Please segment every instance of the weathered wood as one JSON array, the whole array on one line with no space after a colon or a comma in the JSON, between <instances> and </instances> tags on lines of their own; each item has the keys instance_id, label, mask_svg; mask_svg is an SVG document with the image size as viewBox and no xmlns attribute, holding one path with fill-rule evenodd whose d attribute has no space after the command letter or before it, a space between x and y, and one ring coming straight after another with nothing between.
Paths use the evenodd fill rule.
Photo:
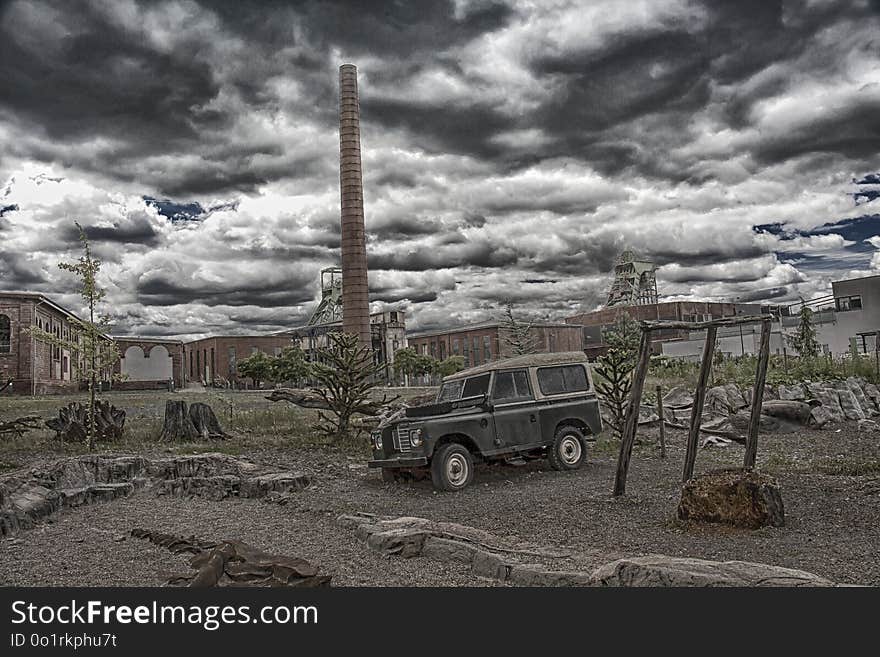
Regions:
<instances>
[{"instance_id":1,"label":"weathered wood","mask_svg":"<svg viewBox=\"0 0 880 657\"><path fill-rule=\"evenodd\" d=\"M625 494L627 473L638 424L638 416L645 380L650 362L651 340L651 333L647 330L642 330L638 360L634 371L629 402L626 413L620 448L613 492L614 497Z\"/></svg>"},{"instance_id":2,"label":"weathered wood","mask_svg":"<svg viewBox=\"0 0 880 657\"><path fill-rule=\"evenodd\" d=\"M320 395L311 390L284 388L273 389L270 394L265 397L267 400L275 402L280 401L287 401L304 408L311 408L316 409L329 410L330 406Z\"/></svg>"},{"instance_id":3,"label":"weathered wood","mask_svg":"<svg viewBox=\"0 0 880 657\"><path fill-rule=\"evenodd\" d=\"M711 327L727 327L759 322L769 321L770 317L763 315L756 316L743 316L731 317L701 322L694 322L667 320L655 320L641 321L640 324L643 328L651 331L665 329L677 329L694 331L707 329Z\"/></svg>"},{"instance_id":4,"label":"weathered wood","mask_svg":"<svg viewBox=\"0 0 880 657\"><path fill-rule=\"evenodd\" d=\"M666 421L665 421L662 397L662 387L658 384L656 387L657 407L659 420L659 436L661 452L661 458L666 458L665 429Z\"/></svg>"},{"instance_id":5,"label":"weathered wood","mask_svg":"<svg viewBox=\"0 0 880 657\"><path fill-rule=\"evenodd\" d=\"M188 414L191 421L196 430L203 440L225 439L230 437L221 427L217 418L210 406L203 403L197 402L190 405Z\"/></svg>"},{"instance_id":6,"label":"weathered wood","mask_svg":"<svg viewBox=\"0 0 880 657\"><path fill-rule=\"evenodd\" d=\"M166 403L164 421L162 432L159 438L160 441L171 442L190 441L198 439L200 435L193 423L187 411L187 405L185 401L171 400L167 400Z\"/></svg>"},{"instance_id":7,"label":"weathered wood","mask_svg":"<svg viewBox=\"0 0 880 657\"><path fill-rule=\"evenodd\" d=\"M707 329L706 337L700 370L692 408L682 481L686 482L692 477L695 463L703 409L708 381L714 355L717 331L716 326L710 325Z\"/></svg>"},{"instance_id":8,"label":"weathered wood","mask_svg":"<svg viewBox=\"0 0 880 657\"><path fill-rule=\"evenodd\" d=\"M756 377L753 391L750 422L743 464L745 469L750 470L754 468L756 460L759 425L762 408L765 382L769 359L769 348L771 333L771 325L768 318L762 325Z\"/></svg>"},{"instance_id":9,"label":"weathered wood","mask_svg":"<svg viewBox=\"0 0 880 657\"><path fill-rule=\"evenodd\" d=\"M45 425L56 432L56 438L66 442L85 442L89 423L88 414L88 406L77 402L73 402L59 410L59 416L46 421ZM124 410L113 407L108 400L95 400L95 441L108 441L120 439L123 433L126 415Z\"/></svg>"},{"instance_id":10,"label":"weathered wood","mask_svg":"<svg viewBox=\"0 0 880 657\"><path fill-rule=\"evenodd\" d=\"M42 421L39 416L26 416L10 421L0 422L0 436L15 434L19 438L29 431L34 429L38 429L42 425Z\"/></svg>"}]
</instances>

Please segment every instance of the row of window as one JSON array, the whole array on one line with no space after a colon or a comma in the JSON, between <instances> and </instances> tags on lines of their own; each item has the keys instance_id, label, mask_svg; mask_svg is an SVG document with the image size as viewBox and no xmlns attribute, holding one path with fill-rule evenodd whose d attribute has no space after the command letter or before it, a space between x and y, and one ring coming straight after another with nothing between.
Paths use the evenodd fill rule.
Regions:
<instances>
[{"instance_id":1,"label":"row of window","mask_svg":"<svg viewBox=\"0 0 880 657\"><path fill-rule=\"evenodd\" d=\"M422 344L420 350L422 355L430 355L433 359L444 360L449 356L463 356L466 367L476 366L491 361L493 356L491 343L493 339L488 335L469 338L453 338L451 342L451 353L446 353L447 346L444 340Z\"/></svg>"},{"instance_id":2,"label":"row of window","mask_svg":"<svg viewBox=\"0 0 880 657\"><path fill-rule=\"evenodd\" d=\"M590 389L584 365L566 365L562 366L539 368L537 372L538 385L543 395L552 395L573 392L584 392ZM527 369L496 372L492 396L495 401L515 401L532 399L533 397ZM488 394L491 373L445 383L441 388L438 401L452 401L470 398Z\"/></svg>"},{"instance_id":3,"label":"row of window","mask_svg":"<svg viewBox=\"0 0 880 657\"><path fill-rule=\"evenodd\" d=\"M862 309L862 300L860 295L851 295L853 296L837 297L835 300L836 310L841 311L858 310Z\"/></svg>"}]
</instances>

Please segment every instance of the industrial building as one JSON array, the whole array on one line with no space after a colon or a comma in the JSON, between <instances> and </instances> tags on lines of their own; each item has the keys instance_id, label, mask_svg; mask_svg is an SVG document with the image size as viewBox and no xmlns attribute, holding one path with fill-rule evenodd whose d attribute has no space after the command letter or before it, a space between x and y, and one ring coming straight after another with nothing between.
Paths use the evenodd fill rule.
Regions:
<instances>
[{"instance_id":1,"label":"industrial building","mask_svg":"<svg viewBox=\"0 0 880 657\"><path fill-rule=\"evenodd\" d=\"M494 320L481 323L450 329L415 333L408 336L409 346L413 348L420 354L443 360L450 356L463 356L466 368L514 355L505 340L506 334L506 324ZM583 350L583 332L581 327L559 322L535 322L530 324L530 334L537 346L537 351L543 353L575 351Z\"/></svg>"},{"instance_id":2,"label":"industrial building","mask_svg":"<svg viewBox=\"0 0 880 657\"><path fill-rule=\"evenodd\" d=\"M880 331L880 275L832 282L832 294L808 301L806 305L813 310L812 323L816 331L816 337L822 352L837 357L849 354L873 354L878 346L877 336ZM776 319L772 325L770 352L776 354L793 353L788 343L800 323L799 313L803 304L787 306L773 309ZM717 348L727 355L757 354L760 330L759 326L748 326L740 328L719 329L717 336ZM687 332L675 341L665 342L661 345L662 353L669 356L693 359L699 358L703 347L704 331Z\"/></svg>"}]
</instances>

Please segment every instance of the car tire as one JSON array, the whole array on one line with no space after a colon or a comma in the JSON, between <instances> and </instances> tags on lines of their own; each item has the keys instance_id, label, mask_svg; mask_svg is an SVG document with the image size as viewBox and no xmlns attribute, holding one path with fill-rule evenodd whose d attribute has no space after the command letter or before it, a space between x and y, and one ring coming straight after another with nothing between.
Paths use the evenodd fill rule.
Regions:
<instances>
[{"instance_id":1,"label":"car tire","mask_svg":"<svg viewBox=\"0 0 880 657\"><path fill-rule=\"evenodd\" d=\"M583 432L574 426L566 425L558 429L552 443L548 448L548 460L550 465L554 470L563 471L575 470L581 467L586 459L586 441Z\"/></svg>"},{"instance_id":2,"label":"car tire","mask_svg":"<svg viewBox=\"0 0 880 657\"><path fill-rule=\"evenodd\" d=\"M470 453L464 446L454 443L450 443L439 448L434 455L431 464L432 481L435 489L453 492L461 490L466 487L472 482L474 474L474 466L473 459Z\"/></svg>"}]
</instances>

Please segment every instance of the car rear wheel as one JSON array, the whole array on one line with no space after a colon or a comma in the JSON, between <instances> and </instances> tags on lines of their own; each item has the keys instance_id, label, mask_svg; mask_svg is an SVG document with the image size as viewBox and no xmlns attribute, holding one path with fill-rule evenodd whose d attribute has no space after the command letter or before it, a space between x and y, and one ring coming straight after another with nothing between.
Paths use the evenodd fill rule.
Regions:
<instances>
[{"instance_id":1,"label":"car rear wheel","mask_svg":"<svg viewBox=\"0 0 880 657\"><path fill-rule=\"evenodd\" d=\"M584 435L578 428L571 426L563 426L558 429L553 442L548 449L548 460L551 467L556 470L574 470L580 468L586 460L586 443Z\"/></svg>"},{"instance_id":2,"label":"car rear wheel","mask_svg":"<svg viewBox=\"0 0 880 657\"><path fill-rule=\"evenodd\" d=\"M468 450L460 444L450 443L439 448L432 459L431 468L432 479L435 489L449 491L457 491L463 489L472 482L474 474L474 467L473 460Z\"/></svg>"}]
</instances>

